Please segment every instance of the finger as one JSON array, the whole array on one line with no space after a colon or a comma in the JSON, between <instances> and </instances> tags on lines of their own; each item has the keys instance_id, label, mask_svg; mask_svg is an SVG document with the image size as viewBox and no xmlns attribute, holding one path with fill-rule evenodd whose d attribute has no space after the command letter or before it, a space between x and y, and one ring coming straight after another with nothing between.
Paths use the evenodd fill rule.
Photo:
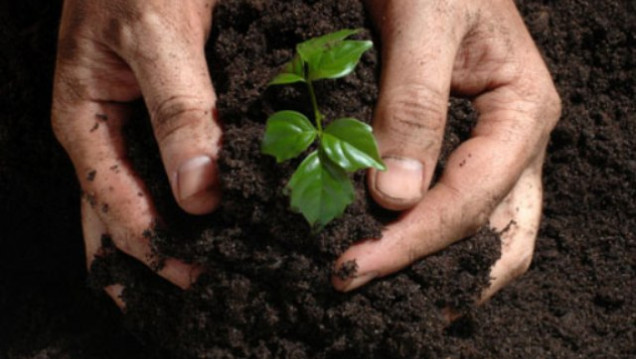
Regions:
<instances>
[{"instance_id":1,"label":"finger","mask_svg":"<svg viewBox=\"0 0 636 359\"><path fill-rule=\"evenodd\" d=\"M83 232L86 251L87 263L89 268L96 255L99 254L102 248L102 240L105 235L108 235L118 248L124 252L140 260L153 269L157 268L155 256L150 247L147 236L142 235L142 239L132 238L128 237L124 240L132 240L143 244L138 246L131 246L121 240L116 232L109 231L107 227L101 219L91 198L84 196L82 200L82 216ZM164 260L161 267L157 272L159 275L183 289L189 288L203 270L200 266L192 264L188 264L172 258Z\"/></svg>"},{"instance_id":2,"label":"finger","mask_svg":"<svg viewBox=\"0 0 636 359\"><path fill-rule=\"evenodd\" d=\"M65 111L57 109L54 113L58 136L73 161L84 195L82 201L85 239L90 260L101 245L102 235L109 234L117 248L143 262L152 268L157 267L156 258L150 247L149 235L156 224L157 215L146 189L126 158L120 130L126 110L121 105L86 101L79 101ZM157 273L182 288L188 288L198 273L198 268L170 258ZM90 122L81 120L99 117L102 124L94 131L90 126Z\"/></svg>"},{"instance_id":3,"label":"finger","mask_svg":"<svg viewBox=\"0 0 636 359\"><path fill-rule=\"evenodd\" d=\"M475 233L487 220L494 209L510 191L524 169L528 167L531 151L526 148L527 142L521 139L511 138L506 124L501 128L485 132L475 131L478 135L462 144L449 158L446 169L439 182L426 194L418 205L403 215L399 220L388 226L380 240L368 240L352 247L343 254L336 264L336 268L349 261L357 261L357 273L355 277L344 280L334 277L334 286L340 290L349 290L359 287L374 278L384 276L399 270L417 260L446 247L456 241Z\"/></svg>"},{"instance_id":4,"label":"finger","mask_svg":"<svg viewBox=\"0 0 636 359\"><path fill-rule=\"evenodd\" d=\"M207 214L219 204L220 193L216 160L218 154L221 131L215 117L215 106L216 98L210 78L204 52L204 46L207 28L198 17L194 19L188 17L171 21L160 17L151 21L147 21L143 27L133 29L136 33L135 39L142 39L141 43L129 44L122 47L121 54L130 65L136 76L151 116L155 135L160 149L164 165L171 184L174 196L181 207L192 214ZM176 16L186 16L177 11Z\"/></svg>"},{"instance_id":5,"label":"finger","mask_svg":"<svg viewBox=\"0 0 636 359\"><path fill-rule=\"evenodd\" d=\"M90 207L91 211L84 213L89 218L89 214L97 217L108 231L99 233L97 224L90 227L92 235L98 239L105 233L110 234L119 249L143 261L148 261L148 239L143 237L143 233L154 227L157 216L145 187L132 168L126 157L122 132L122 124L127 115L127 108L123 105L85 100L79 100L62 108L54 108L53 114L57 137L67 151L74 165L83 193L83 205ZM99 126L93 128L93 122Z\"/></svg>"},{"instance_id":6,"label":"finger","mask_svg":"<svg viewBox=\"0 0 636 359\"><path fill-rule=\"evenodd\" d=\"M491 282L489 286L482 294L479 302L483 303L498 291L514 279L526 272L530 266L540 222L542 204L541 159L532 167L526 170L510 193L495 210L490 219L490 223L496 231L501 232L502 247L501 256L491 270Z\"/></svg>"},{"instance_id":7,"label":"finger","mask_svg":"<svg viewBox=\"0 0 636 359\"><path fill-rule=\"evenodd\" d=\"M437 185L423 197L422 201L399 220L388 227L381 240L369 240L350 248L338 261L337 266L356 260L358 271L356 277L344 280L334 277L333 282L337 289L350 290L366 283L373 278L395 272L415 261L475 232L487 220L494 209L510 191L523 172L545 149L550 131L557 122L560 112L560 102L549 76L535 48L527 36L520 40L521 51L507 53L508 57L500 57L510 37L496 37L496 41L488 38L484 49L463 53L468 63L481 63L494 59L487 56L493 55L495 61L475 69L476 77L469 83L484 85L479 89L474 85L475 106L481 114L472 138L465 142L450 156L444 172ZM520 66L523 56L531 62L527 67ZM514 28L524 25L515 23Z\"/></svg>"},{"instance_id":8,"label":"finger","mask_svg":"<svg viewBox=\"0 0 636 359\"><path fill-rule=\"evenodd\" d=\"M90 270L93 261L99 254L102 247L102 237L108 233L106 227L94 211L87 202L82 201L81 205L82 219L82 225L87 265L88 269ZM125 303L121 297L124 287L120 284L113 284L104 288L105 292L110 296L115 303L121 310L125 310Z\"/></svg>"},{"instance_id":9,"label":"finger","mask_svg":"<svg viewBox=\"0 0 636 359\"><path fill-rule=\"evenodd\" d=\"M82 226L83 235L85 248L86 262L89 271L94 260L99 254L102 247L102 240L105 235L109 235L106 227L99 217L90 206L88 202L84 198L81 202Z\"/></svg>"},{"instance_id":10,"label":"finger","mask_svg":"<svg viewBox=\"0 0 636 359\"><path fill-rule=\"evenodd\" d=\"M126 305L122 297L122 294L124 290L124 286L119 284L116 284L105 287L104 290L107 294L115 303L120 309L120 310L125 311L126 307Z\"/></svg>"},{"instance_id":11,"label":"finger","mask_svg":"<svg viewBox=\"0 0 636 359\"><path fill-rule=\"evenodd\" d=\"M374 117L373 126L381 155L387 166L387 171L370 170L369 185L372 196L382 206L395 210L410 208L418 202L430 184L439 154L446 118L453 65L463 31L462 22L451 21L456 14L455 6L446 2L418 1L368 1L382 37L382 73L380 94Z\"/></svg>"}]
</instances>

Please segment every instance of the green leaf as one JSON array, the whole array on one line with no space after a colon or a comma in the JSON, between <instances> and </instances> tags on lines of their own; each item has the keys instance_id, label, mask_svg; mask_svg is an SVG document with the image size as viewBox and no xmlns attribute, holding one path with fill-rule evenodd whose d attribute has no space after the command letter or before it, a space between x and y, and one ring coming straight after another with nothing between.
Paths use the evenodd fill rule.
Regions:
<instances>
[{"instance_id":1,"label":"green leaf","mask_svg":"<svg viewBox=\"0 0 636 359\"><path fill-rule=\"evenodd\" d=\"M343 213L345 209L354 199L354 189L345 171L333 163L325 156L314 151L303 161L293 175L287 186L291 191L291 208L301 213L312 226L324 227L329 222Z\"/></svg>"},{"instance_id":2,"label":"green leaf","mask_svg":"<svg viewBox=\"0 0 636 359\"><path fill-rule=\"evenodd\" d=\"M271 85L277 85L294 83L299 82L305 82L305 79L301 76L295 75L297 74L285 73L280 73L268 84Z\"/></svg>"},{"instance_id":3,"label":"green leaf","mask_svg":"<svg viewBox=\"0 0 636 359\"><path fill-rule=\"evenodd\" d=\"M374 44L370 41L361 41L348 40L335 44L324 52L317 63L309 64L309 80L328 79L333 79L343 77L348 75L354 70L360 59L363 53L370 49Z\"/></svg>"},{"instance_id":4,"label":"green leaf","mask_svg":"<svg viewBox=\"0 0 636 359\"><path fill-rule=\"evenodd\" d=\"M305 63L307 63L309 71L309 80L315 80L329 78L337 78L345 76L353 71L363 53L373 46L371 41L344 40L348 37L361 31L360 29L346 29L307 40L297 46L297 52Z\"/></svg>"},{"instance_id":5,"label":"green leaf","mask_svg":"<svg viewBox=\"0 0 636 359\"><path fill-rule=\"evenodd\" d=\"M346 29L310 39L297 45L297 52L305 63L311 64L311 63L316 61L326 49L340 42L348 37L361 31L361 29Z\"/></svg>"},{"instance_id":6,"label":"green leaf","mask_svg":"<svg viewBox=\"0 0 636 359\"><path fill-rule=\"evenodd\" d=\"M373 167L384 171L386 168L379 155L377 144L373 136L372 127L353 118L341 118L331 123L324 131L321 142L321 147L329 158L334 162L346 170L351 172L364 168Z\"/></svg>"},{"instance_id":7,"label":"green leaf","mask_svg":"<svg viewBox=\"0 0 636 359\"><path fill-rule=\"evenodd\" d=\"M267 121L265 133L261 149L262 153L268 154L276 157L277 161L280 162L297 156L309 147L317 135L317 131L313 125L306 116L301 113L294 111L279 111L270 116Z\"/></svg>"},{"instance_id":8,"label":"green leaf","mask_svg":"<svg viewBox=\"0 0 636 359\"><path fill-rule=\"evenodd\" d=\"M268 85L273 85L288 84L298 82L305 82L305 76L304 63L301 57L297 53L293 59L284 66L282 72L275 77Z\"/></svg>"}]
</instances>

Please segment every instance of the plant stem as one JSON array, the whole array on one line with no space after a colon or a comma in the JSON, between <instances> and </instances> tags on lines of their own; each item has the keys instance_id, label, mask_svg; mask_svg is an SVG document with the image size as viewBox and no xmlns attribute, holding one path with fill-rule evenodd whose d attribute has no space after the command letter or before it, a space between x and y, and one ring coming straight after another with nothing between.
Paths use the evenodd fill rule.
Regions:
<instances>
[{"instance_id":1,"label":"plant stem","mask_svg":"<svg viewBox=\"0 0 636 359\"><path fill-rule=\"evenodd\" d=\"M320 134L322 134L322 121L323 117L319 110L317 103L317 102L313 85L311 80L307 80L306 83L307 83L311 99L312 104L314 111L315 120L319 135Z\"/></svg>"}]
</instances>

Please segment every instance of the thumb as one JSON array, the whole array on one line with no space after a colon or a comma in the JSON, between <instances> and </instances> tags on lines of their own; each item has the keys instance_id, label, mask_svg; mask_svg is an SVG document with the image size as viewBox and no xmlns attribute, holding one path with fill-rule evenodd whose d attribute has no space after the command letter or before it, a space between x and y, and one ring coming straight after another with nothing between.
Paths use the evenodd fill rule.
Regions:
<instances>
[{"instance_id":1,"label":"thumb","mask_svg":"<svg viewBox=\"0 0 636 359\"><path fill-rule=\"evenodd\" d=\"M448 25L456 22L443 20L448 15L430 2L419 2L404 6L398 1L379 2L371 3L371 11L382 14L378 17L382 43L382 73L380 93L373 124L381 155L387 167L386 171L371 170L368 177L371 194L380 205L393 210L403 210L411 207L419 201L430 184L440 150L446 117L453 64L458 46L457 31ZM425 18L432 21L420 21Z\"/></svg>"},{"instance_id":2,"label":"thumb","mask_svg":"<svg viewBox=\"0 0 636 359\"><path fill-rule=\"evenodd\" d=\"M217 122L215 106L216 98L211 82L204 51L204 47L206 35L205 26L193 27L183 20L177 23L168 21L161 23L144 34L142 48L127 57L137 78L150 114L154 131L161 153L163 162L176 200L183 209L192 214L201 214L208 213L218 205L220 193L216 162L221 134L220 128Z\"/></svg>"}]
</instances>

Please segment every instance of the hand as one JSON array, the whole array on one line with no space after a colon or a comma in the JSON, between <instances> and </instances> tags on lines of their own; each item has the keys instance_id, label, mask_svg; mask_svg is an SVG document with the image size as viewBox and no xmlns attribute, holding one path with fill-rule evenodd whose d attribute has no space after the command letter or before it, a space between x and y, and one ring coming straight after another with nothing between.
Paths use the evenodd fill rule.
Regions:
<instances>
[{"instance_id":1,"label":"hand","mask_svg":"<svg viewBox=\"0 0 636 359\"><path fill-rule=\"evenodd\" d=\"M121 127L130 117L129 103L143 96L147 106L164 165L176 200L185 211L194 214L204 214L216 208L220 198L215 160L217 156L221 131L214 117L216 97L211 82L204 53L204 45L210 30L213 0L102 0L96 1L66 0L64 6L60 29L52 108L52 125L56 136L71 158L84 194L82 201L82 215L88 265L100 249L102 234L108 234L119 249L149 265L154 265L147 233L157 221L157 214L148 191L128 161ZM169 258L157 274L186 289L197 274L197 267ZM121 305L117 293L122 288L112 287L106 289Z\"/></svg>"},{"instance_id":2,"label":"hand","mask_svg":"<svg viewBox=\"0 0 636 359\"><path fill-rule=\"evenodd\" d=\"M336 265L355 260L358 267L356 277L345 280L334 277L333 284L338 290L347 291L362 286L374 278L385 276L476 232L479 227L488 223L498 231L510 226L502 236L502 256L491 270L492 284L481 296L484 301L515 277L525 272L530 265L541 214L542 198L541 170L549 135L561 113L560 100L547 69L512 0L446 0L424 1L368 0L367 4L381 35L383 64L380 95L374 118L374 127L381 153L388 167L386 172L369 171L369 185L373 198L385 208L404 211L400 218L386 228L381 239L367 240L353 246L341 256ZM460 145L451 155L439 181L429 190L442 142L450 92L470 98L479 114L479 119L470 139Z\"/></svg>"}]
</instances>

